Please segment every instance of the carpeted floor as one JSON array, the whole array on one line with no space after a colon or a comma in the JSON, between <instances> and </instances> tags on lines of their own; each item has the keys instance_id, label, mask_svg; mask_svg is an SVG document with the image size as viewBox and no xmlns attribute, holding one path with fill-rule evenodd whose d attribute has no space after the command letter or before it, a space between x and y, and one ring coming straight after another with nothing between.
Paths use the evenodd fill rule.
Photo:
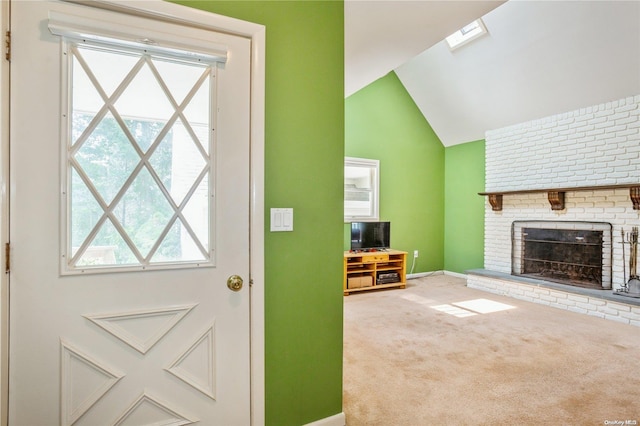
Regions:
<instances>
[{"instance_id":1,"label":"carpeted floor","mask_svg":"<svg viewBox=\"0 0 640 426\"><path fill-rule=\"evenodd\" d=\"M496 295L465 287L465 279L444 275L409 280L407 288L354 294L344 298L344 410L348 426L455 425L607 425L640 425L640 327L623 324Z\"/></svg>"}]
</instances>

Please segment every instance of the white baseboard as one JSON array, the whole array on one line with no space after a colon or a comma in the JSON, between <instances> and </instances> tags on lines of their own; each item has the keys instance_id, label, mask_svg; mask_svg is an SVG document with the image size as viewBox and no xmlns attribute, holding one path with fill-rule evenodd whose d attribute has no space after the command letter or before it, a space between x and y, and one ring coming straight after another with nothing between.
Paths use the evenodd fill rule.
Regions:
<instances>
[{"instance_id":1,"label":"white baseboard","mask_svg":"<svg viewBox=\"0 0 640 426\"><path fill-rule=\"evenodd\" d=\"M345 415L342 411L341 413L322 419L309 423L304 426L346 426L346 419Z\"/></svg>"},{"instance_id":2,"label":"white baseboard","mask_svg":"<svg viewBox=\"0 0 640 426\"><path fill-rule=\"evenodd\" d=\"M453 276L465 279L467 278L467 274L465 274L449 271L444 271L444 274L447 275Z\"/></svg>"},{"instance_id":3,"label":"white baseboard","mask_svg":"<svg viewBox=\"0 0 640 426\"><path fill-rule=\"evenodd\" d=\"M412 279L430 276L435 275L443 275L441 274L453 276L465 279L467 278L467 275L450 271L442 270L437 270L439 271L424 272L420 273L408 274L406 276L407 279Z\"/></svg>"},{"instance_id":4,"label":"white baseboard","mask_svg":"<svg viewBox=\"0 0 640 426\"><path fill-rule=\"evenodd\" d=\"M406 276L407 279L412 279L430 276L435 275L439 275L443 274L443 271L432 271L428 272L424 272L420 273L408 274Z\"/></svg>"}]
</instances>

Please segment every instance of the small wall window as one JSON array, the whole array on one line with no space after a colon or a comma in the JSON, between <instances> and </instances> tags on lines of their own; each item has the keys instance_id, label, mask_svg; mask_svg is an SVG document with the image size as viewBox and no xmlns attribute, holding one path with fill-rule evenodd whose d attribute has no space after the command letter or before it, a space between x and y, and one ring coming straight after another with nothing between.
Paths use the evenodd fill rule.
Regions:
<instances>
[{"instance_id":1,"label":"small wall window","mask_svg":"<svg viewBox=\"0 0 640 426\"><path fill-rule=\"evenodd\" d=\"M344 188L344 220L348 222L362 220L379 220L379 160L345 157Z\"/></svg>"}]
</instances>

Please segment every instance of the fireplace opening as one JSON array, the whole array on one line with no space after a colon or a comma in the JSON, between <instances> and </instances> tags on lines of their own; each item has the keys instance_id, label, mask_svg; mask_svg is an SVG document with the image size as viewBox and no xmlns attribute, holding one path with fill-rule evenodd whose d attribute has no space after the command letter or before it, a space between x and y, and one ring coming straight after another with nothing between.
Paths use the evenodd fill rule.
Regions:
<instances>
[{"instance_id":1,"label":"fireplace opening","mask_svg":"<svg viewBox=\"0 0 640 426\"><path fill-rule=\"evenodd\" d=\"M586 288L605 289L611 288L611 225L604 223L527 221L527 222L513 222L513 247L512 270L514 274Z\"/></svg>"},{"instance_id":2,"label":"fireplace opening","mask_svg":"<svg viewBox=\"0 0 640 426\"><path fill-rule=\"evenodd\" d=\"M561 282L570 282L574 285L579 286L602 288L602 231L585 231L550 229L524 228L523 233L523 275L536 276L549 280L557 280Z\"/></svg>"}]
</instances>

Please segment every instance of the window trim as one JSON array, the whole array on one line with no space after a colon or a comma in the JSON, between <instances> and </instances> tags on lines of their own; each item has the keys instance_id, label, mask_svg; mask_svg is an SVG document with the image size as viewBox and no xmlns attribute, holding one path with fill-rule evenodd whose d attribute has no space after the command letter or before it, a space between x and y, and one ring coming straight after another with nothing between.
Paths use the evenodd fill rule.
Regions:
<instances>
[{"instance_id":1,"label":"window trim","mask_svg":"<svg viewBox=\"0 0 640 426\"><path fill-rule=\"evenodd\" d=\"M167 34L152 30L148 28L144 18L128 17L134 21L135 26L122 24L116 21L115 15L111 21L94 19L85 16L81 17L51 10L48 25L49 31L53 34L67 39L93 43L97 45L109 46L121 49L128 47L138 51L143 50L156 55L186 60L190 62L197 61L212 65L218 62L226 63L228 47L209 42L206 37L206 31L195 29L189 29L189 34L184 34L177 40L168 38Z\"/></svg>"}]
</instances>

